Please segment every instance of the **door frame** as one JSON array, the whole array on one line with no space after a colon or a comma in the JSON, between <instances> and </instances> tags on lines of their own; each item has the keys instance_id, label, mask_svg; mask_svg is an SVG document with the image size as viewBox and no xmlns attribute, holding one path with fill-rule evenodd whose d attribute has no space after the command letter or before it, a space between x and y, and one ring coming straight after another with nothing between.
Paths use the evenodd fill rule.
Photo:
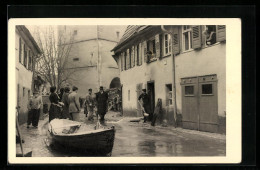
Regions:
<instances>
[{"instance_id":1,"label":"door frame","mask_svg":"<svg viewBox=\"0 0 260 170\"><path fill-rule=\"evenodd\" d=\"M149 80L151 81L147 81L147 93L148 95L148 90L149 84L153 84L153 104L154 105L150 104L151 109L150 107L151 110L151 113L153 113L155 108L155 104L156 106L155 101L155 81L153 80Z\"/></svg>"}]
</instances>

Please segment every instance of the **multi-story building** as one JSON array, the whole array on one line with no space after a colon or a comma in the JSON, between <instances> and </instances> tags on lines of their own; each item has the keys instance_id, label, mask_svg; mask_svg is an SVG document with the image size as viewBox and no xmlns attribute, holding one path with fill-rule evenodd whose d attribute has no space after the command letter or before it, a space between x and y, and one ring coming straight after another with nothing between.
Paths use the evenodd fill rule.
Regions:
<instances>
[{"instance_id":1,"label":"multi-story building","mask_svg":"<svg viewBox=\"0 0 260 170\"><path fill-rule=\"evenodd\" d=\"M120 38L123 31L125 30L126 26L115 26L103 25L74 26L67 25L65 26L59 26L58 29L60 33L64 33L68 36L73 36L73 41L69 44L71 44L71 48L68 59L65 69L68 72L73 72L72 76L65 82L69 84L79 87L78 93L81 97L85 97L87 93L89 88L92 88L94 92L98 92L99 86L104 86L105 89L114 88L117 83L113 83L119 81L119 72L118 67L116 61L112 57L112 52L110 51L118 42Z\"/></svg>"},{"instance_id":2,"label":"multi-story building","mask_svg":"<svg viewBox=\"0 0 260 170\"><path fill-rule=\"evenodd\" d=\"M143 88L147 89L149 95L151 100L151 108L153 112L158 97L162 99L163 103L164 118L168 121L168 124L174 124L189 129L214 132L225 133L226 99L226 38L224 25L203 25L161 26L137 25L139 26L129 25L127 29L117 45L112 50L114 53L114 57L117 61L120 71L120 78L122 86L122 91L123 111L124 115L128 115L141 116L140 106L137 101L138 96L140 95Z\"/></svg>"},{"instance_id":3,"label":"multi-story building","mask_svg":"<svg viewBox=\"0 0 260 170\"><path fill-rule=\"evenodd\" d=\"M34 90L35 86L33 79L33 73L35 57L36 59L41 53L41 52L37 44L27 28L25 26L19 25L21 26L16 26L15 39L15 47L16 69L16 73L17 95L17 106L20 106L20 111L18 116L19 122L20 123L24 123L25 121L26 123L28 110L27 109L28 100L32 94L33 90ZM42 78L37 78L40 79Z\"/></svg>"}]
</instances>

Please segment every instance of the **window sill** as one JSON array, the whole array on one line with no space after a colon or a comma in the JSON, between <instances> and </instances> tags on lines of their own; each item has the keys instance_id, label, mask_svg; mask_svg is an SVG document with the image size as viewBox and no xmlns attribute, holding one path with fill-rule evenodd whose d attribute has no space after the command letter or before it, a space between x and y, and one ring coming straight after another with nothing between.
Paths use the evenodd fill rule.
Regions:
<instances>
[{"instance_id":1,"label":"window sill","mask_svg":"<svg viewBox=\"0 0 260 170\"><path fill-rule=\"evenodd\" d=\"M161 57L163 58L160 59L166 58L171 56L171 54L167 54Z\"/></svg>"},{"instance_id":2,"label":"window sill","mask_svg":"<svg viewBox=\"0 0 260 170\"><path fill-rule=\"evenodd\" d=\"M151 63L158 60L156 59L158 58L154 58L150 60L146 63Z\"/></svg>"}]
</instances>

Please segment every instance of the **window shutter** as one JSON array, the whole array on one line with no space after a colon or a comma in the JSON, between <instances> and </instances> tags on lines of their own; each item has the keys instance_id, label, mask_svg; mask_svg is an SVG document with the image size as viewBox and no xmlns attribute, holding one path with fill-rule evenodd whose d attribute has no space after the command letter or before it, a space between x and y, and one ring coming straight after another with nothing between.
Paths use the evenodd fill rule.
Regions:
<instances>
[{"instance_id":1,"label":"window shutter","mask_svg":"<svg viewBox=\"0 0 260 170\"><path fill-rule=\"evenodd\" d=\"M147 42L145 41L143 42L144 54L144 62L148 62L147 57Z\"/></svg>"},{"instance_id":2,"label":"window shutter","mask_svg":"<svg viewBox=\"0 0 260 170\"><path fill-rule=\"evenodd\" d=\"M226 26L224 25L217 25L216 28L216 38L217 42L225 41L226 39Z\"/></svg>"},{"instance_id":3,"label":"window shutter","mask_svg":"<svg viewBox=\"0 0 260 170\"><path fill-rule=\"evenodd\" d=\"M139 60L137 52L137 48L138 46L139 45L135 46L134 50L135 58L135 65L138 65Z\"/></svg>"},{"instance_id":4,"label":"window shutter","mask_svg":"<svg viewBox=\"0 0 260 170\"><path fill-rule=\"evenodd\" d=\"M22 47L21 37L20 39L19 37L19 61L21 64L21 55L22 51L21 53Z\"/></svg>"},{"instance_id":5,"label":"window shutter","mask_svg":"<svg viewBox=\"0 0 260 170\"><path fill-rule=\"evenodd\" d=\"M121 71L125 70L124 69L124 57L123 53L120 54L121 66Z\"/></svg>"},{"instance_id":6,"label":"window shutter","mask_svg":"<svg viewBox=\"0 0 260 170\"><path fill-rule=\"evenodd\" d=\"M180 39L178 27L174 27L173 32L173 37L171 37L172 39L171 43L172 41L173 54L175 54L175 55L180 53Z\"/></svg>"},{"instance_id":7,"label":"window shutter","mask_svg":"<svg viewBox=\"0 0 260 170\"><path fill-rule=\"evenodd\" d=\"M24 66L27 67L27 50L25 44L24 47Z\"/></svg>"},{"instance_id":8,"label":"window shutter","mask_svg":"<svg viewBox=\"0 0 260 170\"><path fill-rule=\"evenodd\" d=\"M29 52L28 57L29 55L28 62L28 69L31 70L31 51L29 49Z\"/></svg>"},{"instance_id":9,"label":"window shutter","mask_svg":"<svg viewBox=\"0 0 260 170\"><path fill-rule=\"evenodd\" d=\"M160 34L159 37L160 53L160 57L163 57L163 46L162 48L163 44L163 40L162 36L164 35Z\"/></svg>"},{"instance_id":10,"label":"window shutter","mask_svg":"<svg viewBox=\"0 0 260 170\"><path fill-rule=\"evenodd\" d=\"M142 46L140 42L139 47L139 65L142 65Z\"/></svg>"},{"instance_id":11,"label":"window shutter","mask_svg":"<svg viewBox=\"0 0 260 170\"><path fill-rule=\"evenodd\" d=\"M195 49L201 48L201 41L202 43L201 38L201 27L198 25L194 26L192 26L192 48Z\"/></svg>"},{"instance_id":12,"label":"window shutter","mask_svg":"<svg viewBox=\"0 0 260 170\"><path fill-rule=\"evenodd\" d=\"M160 56L160 45L159 34L158 34L156 35L155 36L155 42L156 54L156 58L159 58Z\"/></svg>"},{"instance_id":13,"label":"window shutter","mask_svg":"<svg viewBox=\"0 0 260 170\"><path fill-rule=\"evenodd\" d=\"M135 65L135 49L133 45L131 55L131 67L134 67Z\"/></svg>"},{"instance_id":14,"label":"window shutter","mask_svg":"<svg viewBox=\"0 0 260 170\"><path fill-rule=\"evenodd\" d=\"M130 67L130 55L129 57L130 53L129 55L129 49L127 49L127 59L126 63L127 63L126 69L129 69Z\"/></svg>"}]
</instances>

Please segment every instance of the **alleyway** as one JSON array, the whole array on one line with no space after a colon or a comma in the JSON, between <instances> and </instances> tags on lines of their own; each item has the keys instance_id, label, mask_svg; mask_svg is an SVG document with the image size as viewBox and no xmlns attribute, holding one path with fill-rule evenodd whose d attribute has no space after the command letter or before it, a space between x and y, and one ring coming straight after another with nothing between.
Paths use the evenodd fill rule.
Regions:
<instances>
[{"instance_id":1,"label":"alleyway","mask_svg":"<svg viewBox=\"0 0 260 170\"><path fill-rule=\"evenodd\" d=\"M107 126L115 125L116 133L112 156L115 157L123 157L134 156L138 157L147 156L225 156L226 152L226 139L224 135L188 130L179 128L155 126L154 127L147 123L139 122L130 122L133 118L122 117L116 112L108 112L106 116ZM46 117L42 120L40 120L38 129L33 128L27 129L25 124L21 126L23 136L25 143L23 144L25 152L32 150L33 152L33 157L74 156L89 156L76 153L60 151L63 149L56 147L51 147L47 131L48 127L48 117ZM82 112L81 116L81 120L89 124L90 123ZM21 153L19 146L17 143L17 152Z\"/></svg>"}]
</instances>

